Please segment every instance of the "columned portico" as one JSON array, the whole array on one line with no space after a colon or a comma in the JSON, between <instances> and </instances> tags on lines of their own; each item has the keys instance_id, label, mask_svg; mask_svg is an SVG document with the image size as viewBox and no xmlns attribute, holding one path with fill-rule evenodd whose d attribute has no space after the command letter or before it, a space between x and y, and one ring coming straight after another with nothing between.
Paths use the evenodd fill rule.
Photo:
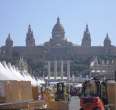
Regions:
<instances>
[{"instance_id":1,"label":"columned portico","mask_svg":"<svg viewBox=\"0 0 116 110\"><path fill-rule=\"evenodd\" d=\"M56 81L57 77L57 60L55 60L54 63L54 78Z\"/></svg>"},{"instance_id":2,"label":"columned portico","mask_svg":"<svg viewBox=\"0 0 116 110\"><path fill-rule=\"evenodd\" d=\"M61 64L61 78L63 81L64 70L64 66L63 68L64 64L62 63L64 63L62 59Z\"/></svg>"},{"instance_id":3,"label":"columned portico","mask_svg":"<svg viewBox=\"0 0 116 110\"><path fill-rule=\"evenodd\" d=\"M50 75L51 77L50 73L51 75L51 64L50 63L52 62L48 61L48 79L50 79Z\"/></svg>"},{"instance_id":4,"label":"columned portico","mask_svg":"<svg viewBox=\"0 0 116 110\"><path fill-rule=\"evenodd\" d=\"M69 82L70 79L70 61L68 59L67 64L67 76Z\"/></svg>"},{"instance_id":5,"label":"columned portico","mask_svg":"<svg viewBox=\"0 0 116 110\"><path fill-rule=\"evenodd\" d=\"M56 60L52 61L48 61L47 65L48 63L48 79L52 79L51 78L55 80L64 80L64 79L69 81L70 79L70 60Z\"/></svg>"}]
</instances>

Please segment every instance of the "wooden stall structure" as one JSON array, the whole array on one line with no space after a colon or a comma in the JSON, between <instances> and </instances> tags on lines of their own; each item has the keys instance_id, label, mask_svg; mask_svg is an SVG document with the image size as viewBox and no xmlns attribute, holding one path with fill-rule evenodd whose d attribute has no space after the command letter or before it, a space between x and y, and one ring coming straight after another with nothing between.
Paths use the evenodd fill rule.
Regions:
<instances>
[{"instance_id":1,"label":"wooden stall structure","mask_svg":"<svg viewBox=\"0 0 116 110\"><path fill-rule=\"evenodd\" d=\"M43 110L47 110L47 108L43 107L47 104L43 101L22 101L18 102L6 103L1 103L0 106L0 110L21 110L19 109L28 110L41 110L39 109Z\"/></svg>"},{"instance_id":2,"label":"wooden stall structure","mask_svg":"<svg viewBox=\"0 0 116 110\"><path fill-rule=\"evenodd\" d=\"M0 81L0 101L1 103L10 102L20 101L24 100L22 101L27 100L32 100L33 99L32 94L32 89L31 82L27 81Z\"/></svg>"},{"instance_id":3,"label":"wooden stall structure","mask_svg":"<svg viewBox=\"0 0 116 110\"><path fill-rule=\"evenodd\" d=\"M116 110L116 82L115 81L111 81L107 83L107 85L108 97L109 105L111 106L111 110Z\"/></svg>"}]
</instances>

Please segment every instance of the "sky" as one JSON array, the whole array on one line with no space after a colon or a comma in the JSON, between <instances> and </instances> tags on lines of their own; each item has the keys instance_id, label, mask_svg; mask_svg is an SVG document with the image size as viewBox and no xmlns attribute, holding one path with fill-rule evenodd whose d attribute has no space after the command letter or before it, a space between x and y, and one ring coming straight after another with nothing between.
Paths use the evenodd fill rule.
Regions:
<instances>
[{"instance_id":1,"label":"sky","mask_svg":"<svg viewBox=\"0 0 116 110\"><path fill-rule=\"evenodd\" d=\"M104 38L106 37L106 33L108 33L113 45L116 45L116 0L0 0L0 46L5 44L5 41L8 35L9 32L14 42L14 46L21 46L25 45L25 40L28 27L30 23L34 34L34 36L36 41L36 45L41 45L45 42L49 40L51 36L52 29L56 22L57 17L59 16L62 24L65 30L65 37L72 42L77 45L80 45L82 39L86 24L88 24L91 35L92 45L103 45Z\"/></svg>"}]
</instances>

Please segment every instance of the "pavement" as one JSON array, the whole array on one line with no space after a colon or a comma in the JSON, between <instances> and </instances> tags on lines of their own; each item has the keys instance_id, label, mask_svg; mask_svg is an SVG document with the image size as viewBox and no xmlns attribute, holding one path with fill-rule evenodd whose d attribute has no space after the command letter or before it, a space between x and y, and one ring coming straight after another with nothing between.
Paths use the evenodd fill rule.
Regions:
<instances>
[{"instance_id":1,"label":"pavement","mask_svg":"<svg viewBox=\"0 0 116 110\"><path fill-rule=\"evenodd\" d=\"M79 97L75 96L74 96L72 97L71 98L71 99L69 103L69 110L80 110L80 101Z\"/></svg>"}]
</instances>

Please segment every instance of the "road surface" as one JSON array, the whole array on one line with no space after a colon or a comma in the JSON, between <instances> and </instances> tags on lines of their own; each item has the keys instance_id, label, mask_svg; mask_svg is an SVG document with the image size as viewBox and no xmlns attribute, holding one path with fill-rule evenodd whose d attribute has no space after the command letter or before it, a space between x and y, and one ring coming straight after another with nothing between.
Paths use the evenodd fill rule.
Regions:
<instances>
[{"instance_id":1,"label":"road surface","mask_svg":"<svg viewBox=\"0 0 116 110\"><path fill-rule=\"evenodd\" d=\"M69 104L69 110L80 110L80 101L79 97L71 97L71 100Z\"/></svg>"}]
</instances>

